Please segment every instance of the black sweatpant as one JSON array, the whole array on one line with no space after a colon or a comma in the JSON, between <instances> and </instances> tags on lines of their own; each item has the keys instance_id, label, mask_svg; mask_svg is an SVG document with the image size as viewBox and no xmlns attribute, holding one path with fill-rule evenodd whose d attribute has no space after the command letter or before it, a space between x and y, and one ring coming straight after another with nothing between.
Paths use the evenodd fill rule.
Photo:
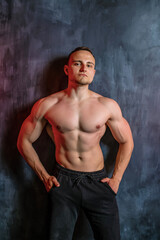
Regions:
<instances>
[{"instance_id":1,"label":"black sweatpant","mask_svg":"<svg viewBox=\"0 0 160 240\"><path fill-rule=\"evenodd\" d=\"M78 215L80 209L82 209L87 217L91 225L93 232L95 240L120 240L119 218L118 213L118 209L116 199L116 195L107 183L103 183L99 180L107 176L105 169L99 171L91 172L84 172L76 171L64 168L57 163L54 173L60 183L60 187L53 187L50 192L51 196L51 204L52 210L51 214L52 218L51 223L51 229L50 240L72 240L72 237L75 225Z\"/></svg>"}]
</instances>

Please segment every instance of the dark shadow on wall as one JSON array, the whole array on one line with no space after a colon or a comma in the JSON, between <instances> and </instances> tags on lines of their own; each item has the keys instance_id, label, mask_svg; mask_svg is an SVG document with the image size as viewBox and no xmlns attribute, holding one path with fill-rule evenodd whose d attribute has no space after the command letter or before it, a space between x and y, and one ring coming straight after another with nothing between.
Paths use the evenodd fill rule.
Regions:
<instances>
[{"instance_id":1,"label":"dark shadow on wall","mask_svg":"<svg viewBox=\"0 0 160 240\"><path fill-rule=\"evenodd\" d=\"M12 211L10 217L9 215L7 219L10 231L10 239L18 239L16 240L25 239L23 240L32 239L46 239L47 231L47 225L43 223L47 222L48 214L48 204L47 206L48 199L46 194L43 185L29 167L24 161L20 155L17 149L16 145L18 134L21 125L24 120L29 114L31 107L32 106L28 106L24 109L17 109L11 114L6 123L7 128L4 136L2 142L2 150L3 168L5 171L5 175L11 178L15 189L8 189L8 196L14 192L15 198L14 205L11 206ZM53 144L49 138L44 130L41 137L34 145L39 155L41 160L45 167L49 169L49 165L51 165L51 159L53 159L54 151ZM44 151L44 148L50 149L48 151ZM41 233L39 229L43 229Z\"/></svg>"},{"instance_id":2,"label":"dark shadow on wall","mask_svg":"<svg viewBox=\"0 0 160 240\"><path fill-rule=\"evenodd\" d=\"M10 238L20 240L49 239L50 217L50 200L42 183L21 157L17 149L16 144L19 131L23 121L29 114L35 100L31 104L26 106L22 109L15 109L11 112L6 124L7 127L2 140L2 155L3 167L6 171L6 174L10 176L14 182L16 194L16 202L11 215L9 224L10 232ZM67 78L64 73L63 68L64 64L66 64L66 58L61 57L50 62L44 69L40 81L40 93L41 97L57 92L66 88L67 86ZM33 144L43 164L49 173L51 174L55 163L55 150L54 145L44 129L39 139ZM93 235L90 226L82 211L77 221L74 233L73 240L93 240ZM106 133L102 139L103 144L108 146L109 151L105 160L105 165L108 173L113 167L114 162L117 150L117 143L113 138L108 128L107 129Z\"/></svg>"},{"instance_id":3,"label":"dark shadow on wall","mask_svg":"<svg viewBox=\"0 0 160 240\"><path fill-rule=\"evenodd\" d=\"M10 231L10 239L24 240L33 239L49 239L49 224L48 226L49 218L49 208L48 204L49 200L44 187L42 183L22 158L19 153L16 146L18 134L21 126L24 120L29 114L34 103L37 99L33 99L32 103L26 106L22 109L14 109L7 118L4 135L2 137L2 159L3 169L7 175L11 178L14 184L15 188L14 192L16 192L16 205L12 207L12 213L9 217L9 221L8 223ZM63 89L68 85L63 70L63 65L67 58L58 58L48 63L42 72L42 77L39 81L40 86L40 98ZM54 157L55 149L53 143L44 129L39 139L33 144L43 164L50 174L51 174L55 161Z\"/></svg>"},{"instance_id":4,"label":"dark shadow on wall","mask_svg":"<svg viewBox=\"0 0 160 240\"><path fill-rule=\"evenodd\" d=\"M101 143L105 145L106 147L107 145L108 151L106 155L104 160L105 162L105 168L108 175L109 176L110 176L113 170L116 158L116 157L118 150L119 145L117 141L114 139L110 130L108 126L104 135L101 140Z\"/></svg>"},{"instance_id":5,"label":"dark shadow on wall","mask_svg":"<svg viewBox=\"0 0 160 240\"><path fill-rule=\"evenodd\" d=\"M67 77L64 72L64 66L67 62L67 58L65 57L60 57L49 62L45 68L44 68L42 77L40 81L41 91L44 96L47 96L51 94L62 90L66 88L67 88L67 82L68 84Z\"/></svg>"}]
</instances>

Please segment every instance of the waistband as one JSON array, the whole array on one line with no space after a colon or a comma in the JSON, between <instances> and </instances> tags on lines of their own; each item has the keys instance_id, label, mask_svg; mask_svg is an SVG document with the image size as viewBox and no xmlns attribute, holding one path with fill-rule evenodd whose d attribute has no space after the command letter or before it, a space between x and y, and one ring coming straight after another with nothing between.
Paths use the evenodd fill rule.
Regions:
<instances>
[{"instance_id":1,"label":"waistband","mask_svg":"<svg viewBox=\"0 0 160 240\"><path fill-rule=\"evenodd\" d=\"M69 176L72 178L83 177L87 176L88 178L88 176L95 179L99 179L104 176L107 175L106 172L105 168L104 168L100 170L91 172L77 171L62 167L58 162L56 162L55 169L55 171L56 173L64 175Z\"/></svg>"}]
</instances>

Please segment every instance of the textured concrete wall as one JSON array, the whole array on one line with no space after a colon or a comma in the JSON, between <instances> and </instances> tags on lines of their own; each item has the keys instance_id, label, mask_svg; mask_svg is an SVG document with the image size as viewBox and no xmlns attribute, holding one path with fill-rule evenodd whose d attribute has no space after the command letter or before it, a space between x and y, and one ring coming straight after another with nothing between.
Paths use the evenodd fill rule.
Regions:
<instances>
[{"instance_id":1,"label":"textured concrete wall","mask_svg":"<svg viewBox=\"0 0 160 240\"><path fill-rule=\"evenodd\" d=\"M105 96L110 97L118 101L124 116L129 122L133 132L135 146L132 158L120 186L117 198L120 210L121 234L123 240L160 240L159 219L160 212L158 207L160 195L159 189L160 177L159 159L160 153L160 112L159 108L160 96L160 0L134 0L49 0L26 0L0 0L0 127L0 220L0 239L5 240L18 239L16 240L49 239L49 199L42 184L25 162L20 156L16 148L16 140L21 125L36 100L52 92L58 91L66 87L66 79L63 72L63 65L67 54L77 46L86 45L92 49L96 57L96 74L95 79L91 86L91 89ZM44 165L51 172L54 155L54 146L44 130L41 137L34 145L37 150ZM106 165L110 172L116 152L117 145L108 131L101 143L105 158ZM74 240L93 240L90 226L82 214L78 221L74 236Z\"/></svg>"}]
</instances>

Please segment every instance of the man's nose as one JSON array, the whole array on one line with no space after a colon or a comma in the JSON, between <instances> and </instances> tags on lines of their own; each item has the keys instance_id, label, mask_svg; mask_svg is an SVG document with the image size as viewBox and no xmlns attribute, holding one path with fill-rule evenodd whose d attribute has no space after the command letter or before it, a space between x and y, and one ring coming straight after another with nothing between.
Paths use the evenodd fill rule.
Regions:
<instances>
[{"instance_id":1,"label":"man's nose","mask_svg":"<svg viewBox=\"0 0 160 240\"><path fill-rule=\"evenodd\" d=\"M81 70L79 71L86 72L86 66L83 64L82 64L80 69Z\"/></svg>"}]
</instances>

